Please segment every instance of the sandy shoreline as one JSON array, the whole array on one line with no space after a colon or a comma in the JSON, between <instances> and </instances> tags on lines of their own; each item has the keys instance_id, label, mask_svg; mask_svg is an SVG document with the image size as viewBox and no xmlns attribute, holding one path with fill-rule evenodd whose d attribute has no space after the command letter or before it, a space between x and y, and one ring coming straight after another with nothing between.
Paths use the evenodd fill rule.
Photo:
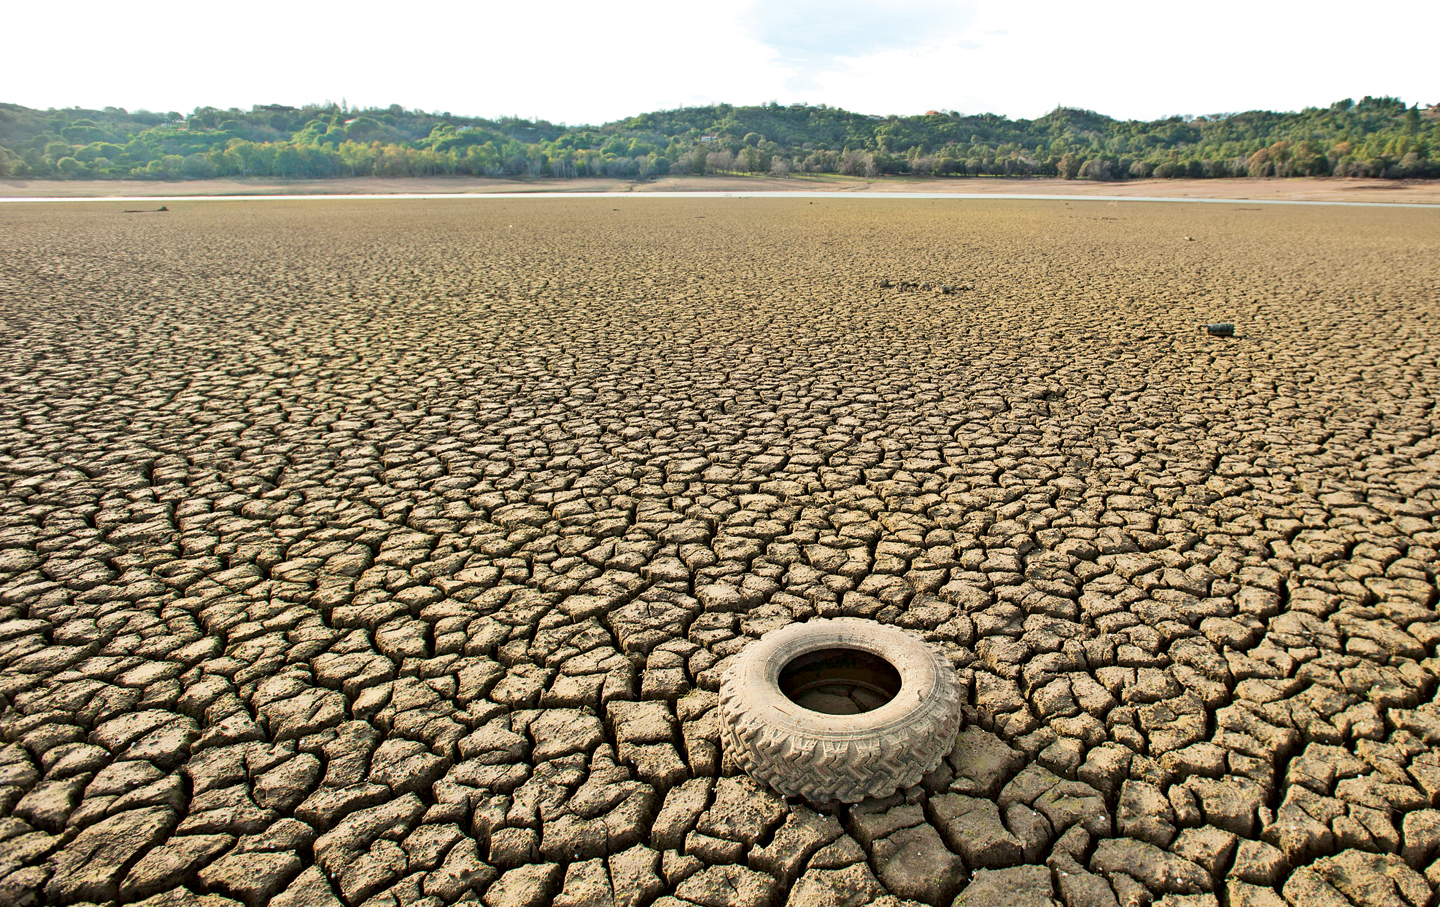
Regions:
<instances>
[{"instance_id":1,"label":"sandy shoreline","mask_svg":"<svg viewBox=\"0 0 1440 907\"><path fill-rule=\"evenodd\" d=\"M833 176L772 178L706 176L636 182L614 179L518 180L448 177L397 179L362 178L327 180L215 180L184 182L152 181L98 181L0 180L0 199L91 198L310 195L501 194L629 192L639 194L662 192L852 192L857 194L924 193L1002 195L1061 195L1086 197L1230 199L1234 200L1352 202L1391 204L1440 204L1440 181L1400 181L1316 178L1272 179L1148 180L1107 183L1054 179L934 179L904 178L868 179Z\"/></svg>"}]
</instances>

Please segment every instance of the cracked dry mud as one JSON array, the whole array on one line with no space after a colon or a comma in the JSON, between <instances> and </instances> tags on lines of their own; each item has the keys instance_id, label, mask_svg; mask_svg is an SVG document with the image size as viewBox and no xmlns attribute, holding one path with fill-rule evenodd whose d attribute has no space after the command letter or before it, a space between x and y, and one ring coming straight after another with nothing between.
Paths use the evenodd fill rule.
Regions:
<instances>
[{"instance_id":1,"label":"cracked dry mud","mask_svg":"<svg viewBox=\"0 0 1440 907\"><path fill-rule=\"evenodd\" d=\"M1440 221L1429 211L987 202L595 201L173 203L168 214L122 215L118 205L8 206L0 213L0 483L0 903L33 904L712 907L780 905L1431 905L1440 879L1440 726L1436 650ZM796 620L861 615L924 635L953 659L967 694L963 730L948 760L917 788L828 813L758 790L719 750L714 696L724 664L751 638ZM1205 337L1210 321L1236 321L1236 339Z\"/></svg>"}]
</instances>

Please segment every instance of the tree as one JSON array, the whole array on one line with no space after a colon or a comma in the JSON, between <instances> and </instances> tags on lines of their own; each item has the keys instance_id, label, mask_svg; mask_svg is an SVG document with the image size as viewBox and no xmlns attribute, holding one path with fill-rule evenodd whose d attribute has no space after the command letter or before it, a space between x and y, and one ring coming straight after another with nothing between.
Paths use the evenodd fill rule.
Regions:
<instances>
[{"instance_id":1,"label":"tree","mask_svg":"<svg viewBox=\"0 0 1440 907\"><path fill-rule=\"evenodd\" d=\"M182 172L186 179L204 179L212 177L216 174L216 167L206 155L197 152L186 156L183 161Z\"/></svg>"},{"instance_id":2,"label":"tree","mask_svg":"<svg viewBox=\"0 0 1440 907\"><path fill-rule=\"evenodd\" d=\"M1099 181L1112 181L1117 178L1114 165L1111 161L1101 158L1094 158L1084 163L1081 167L1078 174L1080 179Z\"/></svg>"},{"instance_id":3,"label":"tree","mask_svg":"<svg viewBox=\"0 0 1440 907\"><path fill-rule=\"evenodd\" d=\"M1248 165L1248 172L1251 177L1263 177L1275 175L1275 164L1271 157L1270 149L1260 149L1249 158Z\"/></svg>"},{"instance_id":4,"label":"tree","mask_svg":"<svg viewBox=\"0 0 1440 907\"><path fill-rule=\"evenodd\" d=\"M1059 109L1035 121L1012 121L994 114L874 118L836 108L716 105L645 114L600 126L562 127L540 120L466 118L392 108L351 109L334 105L262 106L246 111L198 107L188 121L178 116L118 109L41 111L0 103L0 140L9 174L56 175L62 158L73 157L94 174L138 178L153 175L198 178L207 168L189 157L203 154L217 176L235 173L288 178L364 175L382 170L410 176L436 173L543 174L569 178L602 172L605 168L658 173L666 160L674 173L738 168L767 173L777 158L793 170L875 176L898 172L937 175L993 174L1011 176L1039 174L1091 179L1152 175L1193 177L1314 175L1331 172L1352 176L1440 175L1440 123L1394 97L1370 97L1292 113L1256 111L1196 118L1171 117L1149 122L1115 120L1093 112ZM709 158L726 151L735 158Z\"/></svg>"},{"instance_id":5,"label":"tree","mask_svg":"<svg viewBox=\"0 0 1440 907\"><path fill-rule=\"evenodd\" d=\"M273 175L285 178L300 178L300 156L298 151L292 144L280 145L276 150L274 158L274 168Z\"/></svg>"},{"instance_id":6,"label":"tree","mask_svg":"<svg viewBox=\"0 0 1440 907\"><path fill-rule=\"evenodd\" d=\"M732 172L735 168L735 155L727 150L707 153L705 160L706 171L711 173Z\"/></svg>"}]
</instances>

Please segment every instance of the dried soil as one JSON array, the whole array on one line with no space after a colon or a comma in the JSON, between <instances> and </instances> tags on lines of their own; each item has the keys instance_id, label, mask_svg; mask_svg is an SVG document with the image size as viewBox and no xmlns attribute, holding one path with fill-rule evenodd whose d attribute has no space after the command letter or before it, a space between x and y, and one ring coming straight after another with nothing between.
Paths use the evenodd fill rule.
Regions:
<instances>
[{"instance_id":1,"label":"dried soil","mask_svg":"<svg viewBox=\"0 0 1440 907\"><path fill-rule=\"evenodd\" d=\"M496 179L467 177L361 178L318 180L226 179L195 181L129 181L0 180L0 198L78 198L302 195L501 194L627 192L844 192L871 195L905 192L1010 195L1049 195L1381 203L1386 204L1440 204L1440 181L1317 178L1132 180L1111 183L1055 179L886 177L877 179L827 174L780 177L763 176L690 176L643 181L605 178L572 179Z\"/></svg>"},{"instance_id":2,"label":"dried soil","mask_svg":"<svg viewBox=\"0 0 1440 907\"><path fill-rule=\"evenodd\" d=\"M1436 708L1440 341L1436 334L1440 222L1431 211L1087 203L600 200L172 203L167 213L123 214L123 204L0 207L0 731L0 903L564 905L1001 904L1430 904L1440 878L1440 708ZM714 705L721 670L747 639L796 620L865 615L921 634L949 654L967 691L963 731L942 767L896 798L823 813L756 787L721 751ZM1235 338L1207 337L1212 321L1235 322Z\"/></svg>"}]
</instances>

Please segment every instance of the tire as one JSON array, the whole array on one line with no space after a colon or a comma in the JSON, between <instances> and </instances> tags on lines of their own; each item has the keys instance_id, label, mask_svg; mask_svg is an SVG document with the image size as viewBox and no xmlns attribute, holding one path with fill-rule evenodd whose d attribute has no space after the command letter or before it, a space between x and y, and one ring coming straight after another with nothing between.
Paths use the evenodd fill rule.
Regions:
<instances>
[{"instance_id":1,"label":"tire","mask_svg":"<svg viewBox=\"0 0 1440 907\"><path fill-rule=\"evenodd\" d=\"M749 644L727 670L721 684L719 704L722 740L740 766L754 778L786 796L802 797L814 803L854 803L915 785L952 750L959 730L960 689L950 662L923 641L903 631L865 620L843 618L788 625ZM886 664L898 675L898 689L887 703L857 714L828 714L798 705L782 688L782 675L816 687L821 668L806 674L806 659L823 665L837 648L883 670ZM822 695L810 692L797 697Z\"/></svg>"}]
</instances>

